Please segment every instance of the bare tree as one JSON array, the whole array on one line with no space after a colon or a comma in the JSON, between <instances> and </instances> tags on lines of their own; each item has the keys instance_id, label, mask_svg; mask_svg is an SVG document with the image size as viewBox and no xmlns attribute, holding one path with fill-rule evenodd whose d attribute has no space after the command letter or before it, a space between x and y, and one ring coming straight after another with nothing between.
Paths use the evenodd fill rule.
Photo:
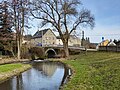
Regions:
<instances>
[{"instance_id":1,"label":"bare tree","mask_svg":"<svg viewBox=\"0 0 120 90\"><path fill-rule=\"evenodd\" d=\"M27 13L27 5L28 3L27 2L29 1L25 0L12 0L12 4L11 5L13 9L14 17L14 28L16 32L17 47L18 49L18 56L17 54L18 59L20 59L21 53L22 42L23 36L25 25L25 20Z\"/></svg>"},{"instance_id":2,"label":"bare tree","mask_svg":"<svg viewBox=\"0 0 120 90\"><path fill-rule=\"evenodd\" d=\"M68 40L71 34L74 30L77 30L77 27L82 24L86 24L87 26L94 27L94 19L93 15L91 15L90 11L86 9L81 9L81 7L78 7L81 5L81 1L77 0L31 0L31 4L30 7L32 16L35 18L42 20L42 26L47 25L45 24L50 24L58 31L63 43L64 50L65 54L65 57L68 57L69 55L68 44Z\"/></svg>"}]
</instances>

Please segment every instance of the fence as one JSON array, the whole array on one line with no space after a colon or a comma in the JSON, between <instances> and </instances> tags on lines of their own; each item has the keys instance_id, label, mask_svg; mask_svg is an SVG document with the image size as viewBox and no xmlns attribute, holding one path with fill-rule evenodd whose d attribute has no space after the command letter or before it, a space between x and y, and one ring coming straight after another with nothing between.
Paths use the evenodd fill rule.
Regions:
<instances>
[{"instance_id":1,"label":"fence","mask_svg":"<svg viewBox=\"0 0 120 90\"><path fill-rule=\"evenodd\" d=\"M111 51L116 52L120 52L120 46L99 46L99 51Z\"/></svg>"}]
</instances>

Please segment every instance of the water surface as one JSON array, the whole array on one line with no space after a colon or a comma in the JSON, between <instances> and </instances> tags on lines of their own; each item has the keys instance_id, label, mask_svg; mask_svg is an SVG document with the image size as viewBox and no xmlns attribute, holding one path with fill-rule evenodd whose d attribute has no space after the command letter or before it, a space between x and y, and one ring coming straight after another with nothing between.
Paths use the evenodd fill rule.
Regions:
<instances>
[{"instance_id":1,"label":"water surface","mask_svg":"<svg viewBox=\"0 0 120 90\"><path fill-rule=\"evenodd\" d=\"M0 85L0 90L59 90L59 88L63 83L65 80L65 79L67 76L66 70L63 64L59 62L47 62L37 63L39 62L35 63L36 62L32 63L33 67L29 70L26 71L22 73L18 76L14 76L14 77L6 81L1 84Z\"/></svg>"}]
</instances>

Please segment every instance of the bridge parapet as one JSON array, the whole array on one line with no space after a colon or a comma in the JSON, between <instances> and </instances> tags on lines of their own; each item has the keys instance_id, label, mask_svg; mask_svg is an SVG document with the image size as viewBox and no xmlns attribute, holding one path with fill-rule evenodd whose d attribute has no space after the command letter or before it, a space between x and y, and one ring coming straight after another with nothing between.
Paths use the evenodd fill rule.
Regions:
<instances>
[{"instance_id":1,"label":"bridge parapet","mask_svg":"<svg viewBox=\"0 0 120 90\"><path fill-rule=\"evenodd\" d=\"M53 57L63 57L64 55L64 51L63 46L52 46L48 45L50 46L43 46L42 48L44 49L44 53L46 56ZM69 47L70 54L75 52L76 53L80 53L78 52L83 51L87 50L83 47L77 47L69 46L68 49ZM38 45L37 47L39 47Z\"/></svg>"}]
</instances>

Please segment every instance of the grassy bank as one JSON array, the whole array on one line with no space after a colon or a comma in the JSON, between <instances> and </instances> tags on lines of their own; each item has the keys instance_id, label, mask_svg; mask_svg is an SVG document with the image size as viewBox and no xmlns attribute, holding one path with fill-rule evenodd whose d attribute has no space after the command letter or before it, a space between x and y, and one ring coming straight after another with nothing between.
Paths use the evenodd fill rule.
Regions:
<instances>
[{"instance_id":1,"label":"grassy bank","mask_svg":"<svg viewBox=\"0 0 120 90\"><path fill-rule=\"evenodd\" d=\"M120 53L104 52L88 52L87 55L83 54L73 56L72 55L70 60L68 60L62 61L65 63L71 66L73 70L73 74L70 80L63 88L65 90L119 90L120 88Z\"/></svg>"},{"instance_id":2,"label":"grassy bank","mask_svg":"<svg viewBox=\"0 0 120 90\"><path fill-rule=\"evenodd\" d=\"M0 65L0 83L1 83L7 79L8 79L13 76L18 74L30 68L32 66L25 64L18 63L16 64L10 64Z\"/></svg>"}]
</instances>

